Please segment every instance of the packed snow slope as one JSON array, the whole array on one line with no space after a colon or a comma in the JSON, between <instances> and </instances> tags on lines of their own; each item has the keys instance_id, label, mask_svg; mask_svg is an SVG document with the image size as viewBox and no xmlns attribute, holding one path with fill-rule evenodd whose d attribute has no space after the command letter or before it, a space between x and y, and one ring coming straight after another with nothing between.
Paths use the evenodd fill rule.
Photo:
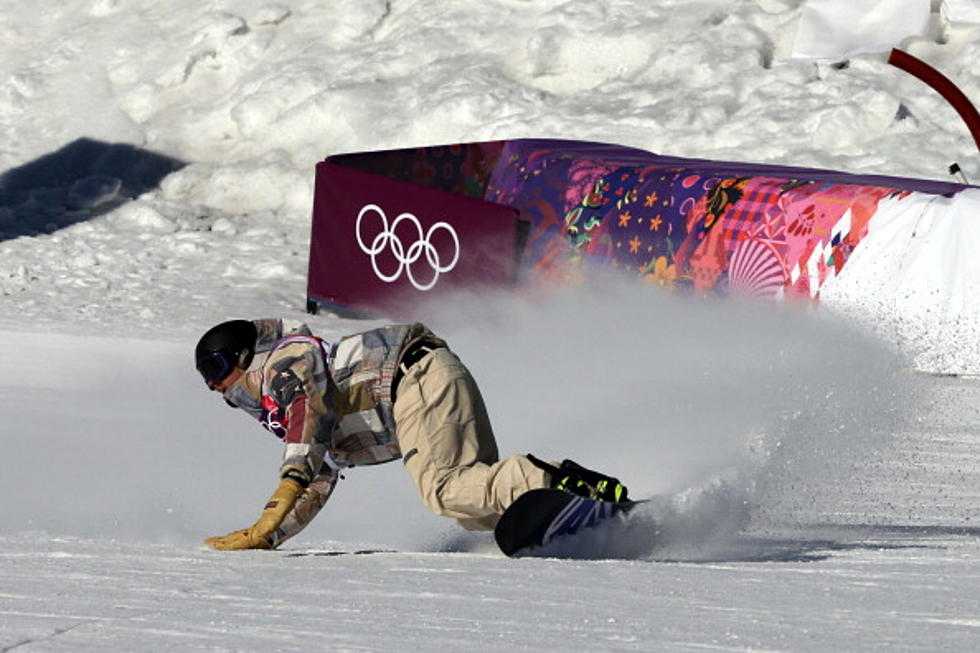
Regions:
<instances>
[{"instance_id":1,"label":"packed snow slope","mask_svg":"<svg viewBox=\"0 0 980 653\"><path fill-rule=\"evenodd\" d=\"M319 519L281 551L226 554L205 550L199 540L251 524L276 482L280 443L204 388L192 369L190 350L202 330L227 317L303 316L313 164L337 152L497 138L567 137L614 142L682 156L767 162L941 179L954 159L976 181L980 168L966 129L936 94L872 54L837 67L788 60L801 4L795 0L560 1L362 0L251 2L68 0L43 7L1 0L0 24L0 335L5 345L0 362L0 651L206 650L517 650L866 650L880 648L970 650L979 636L980 387L974 381L917 374L899 336L861 331L831 312L666 297L619 280L564 290L458 298L419 315L449 340L481 381L502 451L573 458L620 475L635 495L653 497L620 534L606 561L512 560L499 556L487 535L468 535L423 509L399 463L352 471ZM973 99L980 97L980 27L943 24L936 13L930 37L906 44L911 52L942 69ZM308 319L328 339L376 324L324 315Z\"/></svg>"},{"instance_id":2,"label":"packed snow slope","mask_svg":"<svg viewBox=\"0 0 980 653\"><path fill-rule=\"evenodd\" d=\"M547 457L570 456L622 476L636 497L653 497L608 538L584 537L578 556L612 556L615 560L504 559L488 534L469 534L425 511L400 463L350 470L318 520L278 552L214 552L199 541L252 523L276 481L280 444L247 417L229 408L194 377L185 345L157 341L6 330L0 407L4 417L0 517L0 650L88 651L105 650L378 650L670 650L970 650L977 638L980 495L979 385L972 381L915 374L858 334L809 314L683 302L658 295L633 303L605 287L531 302L486 298L478 306L434 319L481 380L503 451L532 451ZM317 317L313 325L326 333L355 326Z\"/></svg>"}]
</instances>

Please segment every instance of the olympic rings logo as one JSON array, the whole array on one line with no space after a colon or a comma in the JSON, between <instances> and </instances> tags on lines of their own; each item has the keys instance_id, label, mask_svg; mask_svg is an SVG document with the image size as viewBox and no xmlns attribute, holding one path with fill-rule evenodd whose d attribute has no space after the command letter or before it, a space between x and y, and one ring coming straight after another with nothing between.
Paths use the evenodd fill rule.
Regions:
<instances>
[{"instance_id":1,"label":"olympic rings logo","mask_svg":"<svg viewBox=\"0 0 980 653\"><path fill-rule=\"evenodd\" d=\"M404 271L412 285L419 291L427 291L434 287L441 274L447 273L453 269L459 260L460 252L459 238L452 226L445 222L436 222L425 233L417 217L410 213L403 213L397 216L389 227L387 216L381 208L374 204L368 204L361 209L356 219L356 239L362 251L371 257L372 267L377 277L383 282L392 283L398 280ZM444 265L438 251L431 242L433 234L440 229L444 229L452 237L454 252L451 261ZM364 241L361 229L362 220L368 214L374 212L380 217L383 226L381 231L368 246ZM413 275L412 265L424 255L434 274L428 283L419 283ZM419 237L406 249L400 238L395 233L398 225L405 220L414 226ZM393 274L386 274L378 268L378 255L388 248L399 264Z\"/></svg>"}]
</instances>

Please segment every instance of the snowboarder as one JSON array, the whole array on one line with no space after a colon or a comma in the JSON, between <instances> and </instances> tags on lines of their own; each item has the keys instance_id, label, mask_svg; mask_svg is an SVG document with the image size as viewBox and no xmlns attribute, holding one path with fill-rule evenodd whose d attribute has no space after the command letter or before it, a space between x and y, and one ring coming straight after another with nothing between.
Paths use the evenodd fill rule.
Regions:
<instances>
[{"instance_id":1,"label":"snowboarder","mask_svg":"<svg viewBox=\"0 0 980 653\"><path fill-rule=\"evenodd\" d=\"M253 525L224 536L207 538L204 543L216 549L273 549L299 532L313 519L333 492L343 468L386 462L401 458L425 505L436 514L454 518L467 530L492 530L506 508L528 489L555 488L605 501L626 500L626 489L619 481L567 461L555 466L531 456L514 455L500 461L486 408L473 377L447 345L421 323L385 326L330 342L315 337L304 323L292 320L264 319L226 321L205 332L195 350L196 366L210 389L221 393L228 404L246 411L286 444L279 472L280 484Z\"/></svg>"}]
</instances>

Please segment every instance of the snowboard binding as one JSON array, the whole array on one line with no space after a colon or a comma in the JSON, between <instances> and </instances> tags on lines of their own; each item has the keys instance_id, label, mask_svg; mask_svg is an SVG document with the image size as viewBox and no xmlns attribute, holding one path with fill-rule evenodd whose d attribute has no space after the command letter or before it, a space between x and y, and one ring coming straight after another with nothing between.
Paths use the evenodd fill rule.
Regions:
<instances>
[{"instance_id":1,"label":"snowboard binding","mask_svg":"<svg viewBox=\"0 0 980 653\"><path fill-rule=\"evenodd\" d=\"M624 502L628 500L628 492L626 487L617 479L584 467L571 460L566 459L558 466L543 461L528 453L527 458L534 464L545 471L550 475L550 488L564 491L579 496L605 502Z\"/></svg>"}]
</instances>

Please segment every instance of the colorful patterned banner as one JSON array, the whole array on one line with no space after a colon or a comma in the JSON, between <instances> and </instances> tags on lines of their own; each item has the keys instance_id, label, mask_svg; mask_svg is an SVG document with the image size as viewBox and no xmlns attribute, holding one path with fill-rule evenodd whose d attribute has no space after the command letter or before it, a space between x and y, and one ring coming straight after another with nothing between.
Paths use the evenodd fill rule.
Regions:
<instances>
[{"instance_id":1,"label":"colorful patterned banner","mask_svg":"<svg viewBox=\"0 0 980 653\"><path fill-rule=\"evenodd\" d=\"M530 227L522 255L521 279L579 280L596 266L616 268L667 288L688 287L700 293L739 294L762 298L793 296L816 300L824 283L839 273L866 233L880 201L889 197L899 202L913 194L950 195L968 187L951 183L843 173L793 167L683 159L608 144L555 140L518 140L463 144L331 157L330 162L457 195L476 197L517 210Z\"/></svg>"}]
</instances>

